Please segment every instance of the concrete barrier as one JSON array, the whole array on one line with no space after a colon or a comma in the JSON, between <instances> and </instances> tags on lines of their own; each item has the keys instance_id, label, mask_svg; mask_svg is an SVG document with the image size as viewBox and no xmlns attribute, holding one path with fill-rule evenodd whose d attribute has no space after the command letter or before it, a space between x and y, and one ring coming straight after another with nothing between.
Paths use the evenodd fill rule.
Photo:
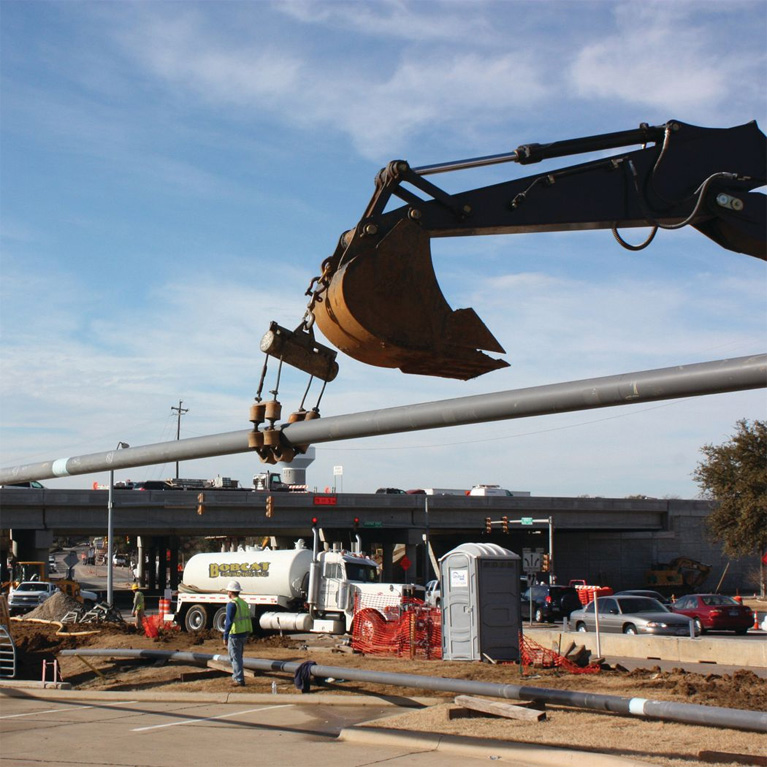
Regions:
<instances>
[{"instance_id":1,"label":"concrete barrier","mask_svg":"<svg viewBox=\"0 0 767 767\"><path fill-rule=\"evenodd\" d=\"M602 658L619 657L687 663L705 663L731 666L767 668L767 634L761 637L762 641L703 636L695 639L684 637L655 637L606 633L600 635L600 646ZM592 632L577 632L535 628L531 630L523 627L528 638L549 649L564 648L572 641L583 645L596 655L596 634Z\"/></svg>"}]
</instances>

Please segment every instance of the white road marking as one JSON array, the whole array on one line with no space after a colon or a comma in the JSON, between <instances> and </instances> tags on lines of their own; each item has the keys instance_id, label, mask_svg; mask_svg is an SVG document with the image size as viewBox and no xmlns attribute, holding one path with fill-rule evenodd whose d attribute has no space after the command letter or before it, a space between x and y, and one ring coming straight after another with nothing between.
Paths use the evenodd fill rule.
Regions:
<instances>
[{"instance_id":1,"label":"white road marking","mask_svg":"<svg viewBox=\"0 0 767 767\"><path fill-rule=\"evenodd\" d=\"M78 711L93 708L101 707L102 706L88 705L84 705L73 703L74 708L70 706L53 709L39 711L10 715L0 716L0 720L5 719L16 718L30 716L37 716L42 714ZM103 706L115 706L126 705L136 703L136 701L120 701L120 702L100 704Z\"/></svg>"},{"instance_id":2,"label":"white road marking","mask_svg":"<svg viewBox=\"0 0 767 767\"><path fill-rule=\"evenodd\" d=\"M280 705L268 706L224 714L218 716L185 720L145 727L135 728L131 731L138 732L175 726L193 724L201 722L212 721L254 712L286 707L291 707L295 704L284 704Z\"/></svg>"}]
</instances>

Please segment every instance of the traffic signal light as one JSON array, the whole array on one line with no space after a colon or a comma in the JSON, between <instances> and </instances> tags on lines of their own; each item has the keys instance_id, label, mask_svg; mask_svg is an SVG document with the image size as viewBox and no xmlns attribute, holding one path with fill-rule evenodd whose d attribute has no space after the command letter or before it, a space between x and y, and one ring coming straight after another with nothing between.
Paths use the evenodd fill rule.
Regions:
<instances>
[{"instance_id":1,"label":"traffic signal light","mask_svg":"<svg viewBox=\"0 0 767 767\"><path fill-rule=\"evenodd\" d=\"M273 497L270 495L266 497L265 513L267 518L271 518L273 514Z\"/></svg>"},{"instance_id":2,"label":"traffic signal light","mask_svg":"<svg viewBox=\"0 0 767 767\"><path fill-rule=\"evenodd\" d=\"M503 515L502 520L502 529L503 533L508 533L508 517Z\"/></svg>"},{"instance_id":3,"label":"traffic signal light","mask_svg":"<svg viewBox=\"0 0 767 767\"><path fill-rule=\"evenodd\" d=\"M359 527L359 521L360 523L359 517L354 517L353 522L353 528L355 532L358 531Z\"/></svg>"},{"instance_id":4,"label":"traffic signal light","mask_svg":"<svg viewBox=\"0 0 767 767\"><path fill-rule=\"evenodd\" d=\"M197 497L197 514L202 515L205 510L205 500L204 493L200 492Z\"/></svg>"},{"instance_id":5,"label":"traffic signal light","mask_svg":"<svg viewBox=\"0 0 767 767\"><path fill-rule=\"evenodd\" d=\"M542 555L542 572L549 572L550 568L550 556L547 552Z\"/></svg>"},{"instance_id":6,"label":"traffic signal light","mask_svg":"<svg viewBox=\"0 0 767 767\"><path fill-rule=\"evenodd\" d=\"M486 517L485 522L485 532L489 534L490 533L492 532L492 521L490 517Z\"/></svg>"},{"instance_id":7,"label":"traffic signal light","mask_svg":"<svg viewBox=\"0 0 767 767\"><path fill-rule=\"evenodd\" d=\"M312 517L311 521L312 523L312 527L315 528L317 527L319 521L317 517Z\"/></svg>"}]
</instances>

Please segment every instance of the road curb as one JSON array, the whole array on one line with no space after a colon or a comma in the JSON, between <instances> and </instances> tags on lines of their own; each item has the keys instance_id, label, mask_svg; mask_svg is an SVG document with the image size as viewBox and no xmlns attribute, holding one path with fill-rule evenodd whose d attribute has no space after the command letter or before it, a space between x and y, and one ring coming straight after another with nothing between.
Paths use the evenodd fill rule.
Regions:
<instances>
[{"instance_id":1,"label":"road curb","mask_svg":"<svg viewBox=\"0 0 767 767\"><path fill-rule=\"evenodd\" d=\"M443 703L444 699L420 697L390 696L339 695L330 693L320 693L304 694L228 692L213 693L209 692L181 692L173 693L133 691L89 691L53 688L53 684L31 681L10 684L6 681L0 681L0 697L31 698L57 700L113 701L117 699L146 700L165 702L253 703L268 704L321 705L408 708L424 708Z\"/></svg>"},{"instance_id":2,"label":"road curb","mask_svg":"<svg viewBox=\"0 0 767 767\"><path fill-rule=\"evenodd\" d=\"M633 759L587 751L579 751L551 746L429 733L360 726L343 729L339 735L339 740L350 743L412 748L424 751L433 751L465 756L493 758L511 761L531 767L647 767L650 763Z\"/></svg>"}]
</instances>

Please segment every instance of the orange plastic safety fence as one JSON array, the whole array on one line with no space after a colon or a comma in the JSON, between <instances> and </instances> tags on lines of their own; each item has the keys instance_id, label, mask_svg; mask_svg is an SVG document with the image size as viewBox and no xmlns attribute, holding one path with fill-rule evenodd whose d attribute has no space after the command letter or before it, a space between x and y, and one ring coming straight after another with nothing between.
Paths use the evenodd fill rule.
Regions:
<instances>
[{"instance_id":1,"label":"orange plastic safety fence","mask_svg":"<svg viewBox=\"0 0 767 767\"><path fill-rule=\"evenodd\" d=\"M157 614L155 615L144 616L143 623L143 628L146 636L150 638L157 638L159 634L159 628L163 620L163 616Z\"/></svg>"},{"instance_id":2,"label":"orange plastic safety fence","mask_svg":"<svg viewBox=\"0 0 767 767\"><path fill-rule=\"evenodd\" d=\"M579 666L559 653L545 648L539 644L520 634L520 642L522 665L530 665L542 668L558 668L574 674L589 674L598 673L601 669L600 664L590 664L584 667Z\"/></svg>"},{"instance_id":3,"label":"orange plastic safety fence","mask_svg":"<svg viewBox=\"0 0 767 767\"><path fill-rule=\"evenodd\" d=\"M147 637L155 639L162 634L168 634L180 631L180 627L175 623L167 621L164 615L159 614L145 615L143 621L143 628L144 632Z\"/></svg>"},{"instance_id":4,"label":"orange plastic safety fence","mask_svg":"<svg viewBox=\"0 0 767 767\"><path fill-rule=\"evenodd\" d=\"M607 596L613 594L613 589L609 587L605 587L585 585L579 585L575 587L578 593L579 598L582 604L586 605L592 601L597 597Z\"/></svg>"},{"instance_id":5,"label":"orange plastic safety fence","mask_svg":"<svg viewBox=\"0 0 767 767\"><path fill-rule=\"evenodd\" d=\"M387 595L381 595L381 600L365 595L363 599L357 599L355 605L355 615L352 626L352 648L366 654L388 655L421 659L441 659L441 614L439 608L427 606L420 600L413 599L394 604Z\"/></svg>"}]
</instances>

